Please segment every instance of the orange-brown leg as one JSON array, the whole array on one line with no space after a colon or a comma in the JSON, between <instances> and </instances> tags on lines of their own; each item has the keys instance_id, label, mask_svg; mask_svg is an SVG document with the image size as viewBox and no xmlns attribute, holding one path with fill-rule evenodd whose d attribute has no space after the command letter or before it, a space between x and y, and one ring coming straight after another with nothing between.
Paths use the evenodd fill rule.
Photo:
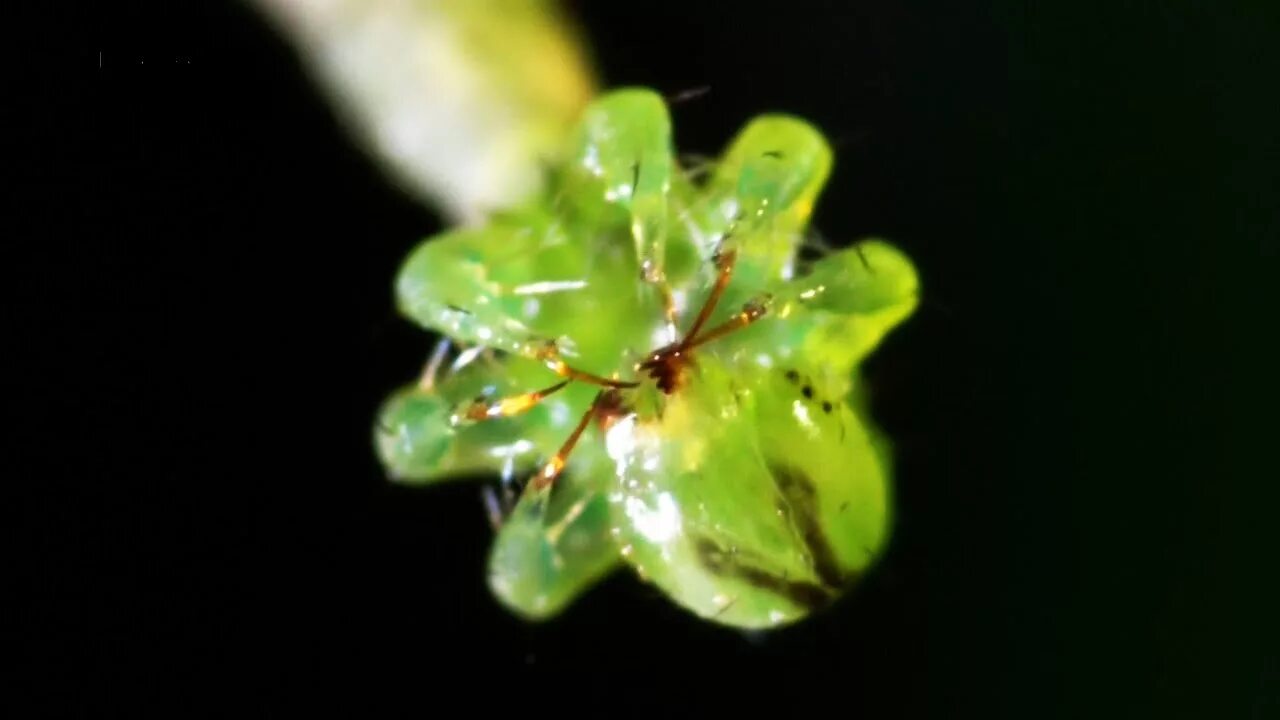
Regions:
<instances>
[{"instance_id":1,"label":"orange-brown leg","mask_svg":"<svg viewBox=\"0 0 1280 720\"><path fill-rule=\"evenodd\" d=\"M677 310L674 297L670 286L664 279L657 283L656 287L662 301L667 333L667 342L675 342L677 333L676 324L676 316Z\"/></svg>"},{"instance_id":2,"label":"orange-brown leg","mask_svg":"<svg viewBox=\"0 0 1280 720\"><path fill-rule=\"evenodd\" d=\"M549 489L563 471L569 456L578 442L587 426L594 417L608 391L600 391L596 396L591 405L583 415L571 434L554 456L547 462L529 484L529 488L532 492L539 493Z\"/></svg>"},{"instance_id":3,"label":"orange-brown leg","mask_svg":"<svg viewBox=\"0 0 1280 720\"><path fill-rule=\"evenodd\" d=\"M686 351L701 346L730 333L743 328L755 322L767 312L767 298L762 301L753 301L748 303L736 314L724 322L708 330L700 336L687 338L682 345Z\"/></svg>"},{"instance_id":4,"label":"orange-brown leg","mask_svg":"<svg viewBox=\"0 0 1280 720\"><path fill-rule=\"evenodd\" d=\"M569 380L579 381L603 387L624 389L637 387L640 383L633 381L624 381L602 377L573 367L560 358L558 350L553 343L548 343L545 347L539 350L536 355L536 359L543 361L547 368L556 374Z\"/></svg>"},{"instance_id":5,"label":"orange-brown leg","mask_svg":"<svg viewBox=\"0 0 1280 720\"><path fill-rule=\"evenodd\" d=\"M460 421L471 421L475 422L497 418L513 416L524 412L535 406L544 399L568 385L571 381L567 379L547 388L504 398L491 402L480 400L473 401L456 417Z\"/></svg>"},{"instance_id":6,"label":"orange-brown leg","mask_svg":"<svg viewBox=\"0 0 1280 720\"><path fill-rule=\"evenodd\" d=\"M715 284L700 310L695 322L686 334L681 345L686 346L689 341L696 336L713 312L730 279L736 259L736 250L731 250L716 253L715 260L718 272Z\"/></svg>"}]
</instances>

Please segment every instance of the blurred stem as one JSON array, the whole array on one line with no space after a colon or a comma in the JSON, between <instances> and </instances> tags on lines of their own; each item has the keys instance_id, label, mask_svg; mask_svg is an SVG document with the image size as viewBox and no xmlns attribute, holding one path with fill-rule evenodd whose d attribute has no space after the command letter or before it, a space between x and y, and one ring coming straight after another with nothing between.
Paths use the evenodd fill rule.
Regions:
<instances>
[{"instance_id":1,"label":"blurred stem","mask_svg":"<svg viewBox=\"0 0 1280 720\"><path fill-rule=\"evenodd\" d=\"M306 67L362 147L386 168L389 176L409 192L440 211L450 223L474 223L490 210L520 201L539 187L541 159L556 153L564 133L596 91L597 81L580 34L552 0L251 0L296 49Z\"/></svg>"}]
</instances>

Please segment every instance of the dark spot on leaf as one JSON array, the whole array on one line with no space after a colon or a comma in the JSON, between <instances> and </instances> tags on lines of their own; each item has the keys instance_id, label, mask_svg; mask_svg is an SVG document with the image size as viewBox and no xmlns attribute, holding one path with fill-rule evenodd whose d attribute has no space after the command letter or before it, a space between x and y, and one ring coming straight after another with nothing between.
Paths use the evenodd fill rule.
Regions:
<instances>
[{"instance_id":1,"label":"dark spot on leaf","mask_svg":"<svg viewBox=\"0 0 1280 720\"><path fill-rule=\"evenodd\" d=\"M812 386L806 385L802 389L803 396L807 399L813 399L814 393Z\"/></svg>"},{"instance_id":2,"label":"dark spot on leaf","mask_svg":"<svg viewBox=\"0 0 1280 720\"><path fill-rule=\"evenodd\" d=\"M747 564L728 554L714 542L705 537L694 537L695 550L703 567L713 574L737 578L756 588L768 591L785 598L795 604L811 611L827 606L834 598L833 591L816 583L804 581L792 581L783 576Z\"/></svg>"},{"instance_id":3,"label":"dark spot on leaf","mask_svg":"<svg viewBox=\"0 0 1280 720\"><path fill-rule=\"evenodd\" d=\"M870 274L875 274L875 271L867 259L861 244L857 244L853 248L861 263L868 272Z\"/></svg>"},{"instance_id":4,"label":"dark spot on leaf","mask_svg":"<svg viewBox=\"0 0 1280 720\"><path fill-rule=\"evenodd\" d=\"M779 491L790 508L790 517L809 553L815 572L824 585L834 590L844 585L844 573L840 568L833 549L819 522L816 490L809 476L801 468L770 462L769 469Z\"/></svg>"}]
</instances>

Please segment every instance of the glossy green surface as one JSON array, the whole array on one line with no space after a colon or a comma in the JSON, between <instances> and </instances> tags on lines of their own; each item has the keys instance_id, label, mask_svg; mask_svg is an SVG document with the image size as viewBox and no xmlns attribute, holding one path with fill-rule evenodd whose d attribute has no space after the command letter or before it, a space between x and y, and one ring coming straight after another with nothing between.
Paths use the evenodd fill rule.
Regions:
<instances>
[{"instance_id":1,"label":"glossy green surface","mask_svg":"<svg viewBox=\"0 0 1280 720\"><path fill-rule=\"evenodd\" d=\"M624 563L688 611L718 623L740 627L773 627L795 622L836 601L885 548L892 508L888 448L857 401L858 363L917 307L918 285L911 261L889 244L874 240L802 264L797 257L808 221L832 167L832 152L817 129L790 115L765 115L748 122L704 179L697 183L674 161L669 117L661 97L639 88L604 95L588 109L568 142L546 194L491 218L487 224L430 237L410 253L396 282L398 305L408 318L461 344L495 351L388 398L375 431L377 449L393 480L426 483L482 473L523 480L551 458L589 407L599 388L575 382L521 415L458 423L459 408L479 396L494 399L551 386L559 379L538 357L551 342L570 365L597 375L645 382L621 393L622 407L607 424L591 422L549 494L525 492L497 532L488 575L494 594L512 611L531 619L553 617L607 573ZM736 264L706 329L739 313L749 301L766 309L756 323L695 348L674 392L663 393L636 368L638 363L688 330L716 280L715 253L735 253ZM675 335L666 322L660 288L665 281L678 309Z\"/></svg>"}]
</instances>

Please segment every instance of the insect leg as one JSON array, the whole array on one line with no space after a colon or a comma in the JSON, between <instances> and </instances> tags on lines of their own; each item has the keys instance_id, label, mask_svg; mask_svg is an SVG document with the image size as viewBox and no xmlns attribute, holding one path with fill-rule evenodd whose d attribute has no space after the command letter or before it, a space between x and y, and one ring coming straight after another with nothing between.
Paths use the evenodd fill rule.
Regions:
<instances>
[{"instance_id":1,"label":"insect leg","mask_svg":"<svg viewBox=\"0 0 1280 720\"><path fill-rule=\"evenodd\" d=\"M708 330L700 336L687 338L684 344L684 349L689 350L708 343L730 333L743 328L755 322L767 312L768 297L760 300L754 300L745 304L739 312L724 322Z\"/></svg>"},{"instance_id":2,"label":"insect leg","mask_svg":"<svg viewBox=\"0 0 1280 720\"><path fill-rule=\"evenodd\" d=\"M723 252L718 252L715 257L718 273L716 281L692 326L686 334L682 344L687 346L691 339L697 335L714 310L729 281L736 258L736 251L731 249Z\"/></svg>"},{"instance_id":3,"label":"insect leg","mask_svg":"<svg viewBox=\"0 0 1280 720\"><path fill-rule=\"evenodd\" d=\"M481 493L486 515L491 527L495 532L500 530L505 521L507 515L498 497L497 492L492 486L484 486Z\"/></svg>"},{"instance_id":4,"label":"insect leg","mask_svg":"<svg viewBox=\"0 0 1280 720\"><path fill-rule=\"evenodd\" d=\"M535 353L535 359L543 361L547 368L561 377L603 387L621 389L638 387L639 382L633 381L624 381L607 378L577 369L569 365L559 356L559 352L553 343L549 343Z\"/></svg>"},{"instance_id":5,"label":"insect leg","mask_svg":"<svg viewBox=\"0 0 1280 720\"><path fill-rule=\"evenodd\" d=\"M566 379L550 387L504 398L491 402L480 400L473 401L460 413L454 416L455 425L468 420L474 422L498 418L513 416L524 412L535 406L544 399L558 391L569 384L572 380Z\"/></svg>"},{"instance_id":6,"label":"insect leg","mask_svg":"<svg viewBox=\"0 0 1280 720\"><path fill-rule=\"evenodd\" d=\"M655 179L652 173L645 172L646 182L641 186L641 164L639 160L635 166L631 195L632 231L642 282L654 289L658 295L663 306L669 341L674 342L676 338L676 308L672 292L666 276L667 213L668 209L667 184L671 168L668 160L660 163L645 165L646 170L655 165L660 168Z\"/></svg>"},{"instance_id":7,"label":"insect leg","mask_svg":"<svg viewBox=\"0 0 1280 720\"><path fill-rule=\"evenodd\" d=\"M667 334L667 341L673 343L677 340L676 320L677 310L674 296L670 286L665 280L657 283L657 289L660 295L662 301Z\"/></svg>"},{"instance_id":8,"label":"insect leg","mask_svg":"<svg viewBox=\"0 0 1280 720\"><path fill-rule=\"evenodd\" d=\"M438 373L451 346L451 341L447 336L437 342L421 375L418 385L421 390L430 391L434 388Z\"/></svg>"},{"instance_id":9,"label":"insect leg","mask_svg":"<svg viewBox=\"0 0 1280 720\"><path fill-rule=\"evenodd\" d=\"M696 182L709 175L715 167L713 158L694 154L684 154L679 157L684 177L692 182Z\"/></svg>"},{"instance_id":10,"label":"insect leg","mask_svg":"<svg viewBox=\"0 0 1280 720\"><path fill-rule=\"evenodd\" d=\"M608 395L610 391L602 390L595 397L591 405L580 419L573 431L554 456L544 466L529 484L529 488L534 492L540 493L548 489L560 475L566 464L567 460L587 426L594 417Z\"/></svg>"}]
</instances>

